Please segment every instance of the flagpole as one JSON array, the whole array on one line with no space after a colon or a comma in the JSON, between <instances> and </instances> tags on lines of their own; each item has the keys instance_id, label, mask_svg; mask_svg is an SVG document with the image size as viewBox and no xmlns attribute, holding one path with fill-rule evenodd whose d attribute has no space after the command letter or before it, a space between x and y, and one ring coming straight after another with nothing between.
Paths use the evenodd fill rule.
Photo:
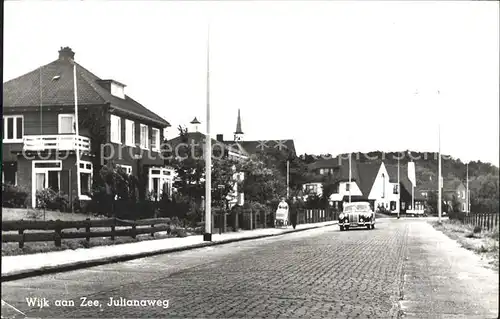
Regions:
<instances>
[{"instance_id":1,"label":"flagpole","mask_svg":"<svg viewBox=\"0 0 500 319\"><path fill-rule=\"evenodd\" d=\"M207 67L206 82L207 80L206 89L206 116L207 126L206 139L205 162L205 174L206 178L205 189L205 232L203 237L204 241L212 241L211 226L211 220L212 222L211 213L211 159L212 155L211 148L210 123L210 85L209 76L210 72L209 63L210 62L209 57L209 42L210 26L208 23L207 38Z\"/></svg>"},{"instance_id":2,"label":"flagpole","mask_svg":"<svg viewBox=\"0 0 500 319\"><path fill-rule=\"evenodd\" d=\"M397 209L398 217L397 217L399 220L400 216L400 210L401 206L400 193L401 193L400 189L400 159L398 155L398 160L397 175L398 199L398 207Z\"/></svg>"},{"instance_id":3,"label":"flagpole","mask_svg":"<svg viewBox=\"0 0 500 319\"><path fill-rule=\"evenodd\" d=\"M353 154L349 153L349 203L351 203L351 181L352 177L351 168L351 157L352 155Z\"/></svg>"},{"instance_id":4,"label":"flagpole","mask_svg":"<svg viewBox=\"0 0 500 319\"><path fill-rule=\"evenodd\" d=\"M80 146L78 139L79 135L78 112L78 95L77 86L76 67L76 63L77 62L73 61L73 76L74 86L75 120L75 132L76 136L75 137L77 141L75 142L76 148L75 152L76 156L77 188L77 197L80 197L81 193L80 174L80 154L79 150Z\"/></svg>"},{"instance_id":5,"label":"flagpole","mask_svg":"<svg viewBox=\"0 0 500 319\"><path fill-rule=\"evenodd\" d=\"M441 165L441 151L440 130L440 126L439 124L438 131L439 148L438 151L438 222L441 223L442 209L442 186Z\"/></svg>"}]
</instances>

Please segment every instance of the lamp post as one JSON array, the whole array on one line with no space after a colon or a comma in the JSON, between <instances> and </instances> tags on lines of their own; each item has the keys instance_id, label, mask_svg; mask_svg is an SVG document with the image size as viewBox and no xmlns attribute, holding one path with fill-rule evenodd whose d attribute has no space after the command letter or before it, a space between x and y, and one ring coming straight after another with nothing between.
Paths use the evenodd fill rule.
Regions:
<instances>
[{"instance_id":1,"label":"lamp post","mask_svg":"<svg viewBox=\"0 0 500 319\"><path fill-rule=\"evenodd\" d=\"M212 152L210 132L210 84L209 77L210 71L209 64L210 66L209 53L209 37L210 27L208 24L207 45L207 71L206 78L207 82L206 99L206 118L207 126L206 139L205 162L205 176L206 180L205 185L205 232L203 236L203 241L212 241L211 216L211 162Z\"/></svg>"},{"instance_id":2,"label":"lamp post","mask_svg":"<svg viewBox=\"0 0 500 319\"><path fill-rule=\"evenodd\" d=\"M353 154L349 153L349 203L351 203L351 181L352 177L351 168L351 155Z\"/></svg>"},{"instance_id":3,"label":"lamp post","mask_svg":"<svg viewBox=\"0 0 500 319\"><path fill-rule=\"evenodd\" d=\"M470 201L469 190L469 172L468 165L469 167L469 162L467 162L466 167L466 215L469 215L470 211Z\"/></svg>"},{"instance_id":4,"label":"lamp post","mask_svg":"<svg viewBox=\"0 0 500 319\"><path fill-rule=\"evenodd\" d=\"M400 198L401 200L400 192L401 194L400 188L401 190L400 183L400 159L398 155L397 177L398 196L398 200L397 217L399 219L400 217L401 201Z\"/></svg>"},{"instance_id":5,"label":"lamp post","mask_svg":"<svg viewBox=\"0 0 500 319\"><path fill-rule=\"evenodd\" d=\"M440 144L441 146L440 139L440 127L439 125L438 137L439 141L438 160L438 222L441 223L442 209L442 185L441 166L441 151Z\"/></svg>"}]
</instances>

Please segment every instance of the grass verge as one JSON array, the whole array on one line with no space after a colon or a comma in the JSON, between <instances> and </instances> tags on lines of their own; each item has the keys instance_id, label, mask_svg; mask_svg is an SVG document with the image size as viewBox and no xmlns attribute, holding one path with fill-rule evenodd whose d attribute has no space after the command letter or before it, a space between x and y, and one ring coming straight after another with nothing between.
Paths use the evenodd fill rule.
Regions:
<instances>
[{"instance_id":1,"label":"grass verge","mask_svg":"<svg viewBox=\"0 0 500 319\"><path fill-rule=\"evenodd\" d=\"M90 238L89 243L84 239L63 239L61 243L61 247L56 247L53 241L49 242L26 242L23 248L19 248L18 243L2 243L2 257L7 256L23 255L40 253L44 253L56 251L73 250L81 248L90 248L100 246L106 246L122 244L169 238L184 237L200 233L199 230L172 227L171 233L163 232L156 233L154 237L149 234L145 234L137 235L136 238L128 237L116 237L113 241L109 237L95 238Z\"/></svg>"},{"instance_id":2,"label":"grass verge","mask_svg":"<svg viewBox=\"0 0 500 319\"><path fill-rule=\"evenodd\" d=\"M487 260L492 269L499 270L499 231L498 227L491 230L484 230L479 227L475 227L463 224L459 221L455 220L445 220L440 224L436 221L431 222L434 228L442 232L449 237L457 241L461 246L478 254L482 257Z\"/></svg>"}]
</instances>

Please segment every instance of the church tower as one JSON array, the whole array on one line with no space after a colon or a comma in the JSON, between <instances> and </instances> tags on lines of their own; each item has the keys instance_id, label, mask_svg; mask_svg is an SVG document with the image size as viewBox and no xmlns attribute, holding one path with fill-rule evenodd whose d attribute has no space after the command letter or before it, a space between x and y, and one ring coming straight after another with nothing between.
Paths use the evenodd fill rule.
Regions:
<instances>
[{"instance_id":1,"label":"church tower","mask_svg":"<svg viewBox=\"0 0 500 319\"><path fill-rule=\"evenodd\" d=\"M244 133L242 132L241 123L240 109L238 109L238 114L237 121L236 130L234 133L234 141L240 141L243 139L243 135Z\"/></svg>"}]
</instances>

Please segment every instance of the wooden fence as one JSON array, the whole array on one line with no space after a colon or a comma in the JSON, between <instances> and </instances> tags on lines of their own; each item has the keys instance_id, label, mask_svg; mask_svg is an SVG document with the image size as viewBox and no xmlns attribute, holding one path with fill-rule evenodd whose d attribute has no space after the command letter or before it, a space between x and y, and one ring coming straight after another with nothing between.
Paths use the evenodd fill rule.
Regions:
<instances>
[{"instance_id":1,"label":"wooden fence","mask_svg":"<svg viewBox=\"0 0 500 319\"><path fill-rule=\"evenodd\" d=\"M499 214L497 213L470 213L469 215L465 216L464 216L463 220L464 224L470 225L476 227L474 226L478 226L485 230L491 230L495 228L495 227L499 228Z\"/></svg>"},{"instance_id":2,"label":"wooden fence","mask_svg":"<svg viewBox=\"0 0 500 319\"><path fill-rule=\"evenodd\" d=\"M238 229L250 230L262 228L273 228L274 224L275 212L255 211L249 209L245 209L236 214L236 213L221 211L213 211L212 218L212 233L224 233L228 231L235 231ZM338 213L331 210L319 209L299 209L297 216L297 225L302 224L323 222L335 220L338 218ZM203 227L204 223L202 222L197 225Z\"/></svg>"},{"instance_id":3,"label":"wooden fence","mask_svg":"<svg viewBox=\"0 0 500 319\"><path fill-rule=\"evenodd\" d=\"M129 237L136 238L137 235L144 234L150 234L153 238L156 232L170 231L170 218L145 219L133 221L114 218L106 219L92 220L88 219L80 221L63 221L59 220L53 221L26 221L22 220L2 222L2 242L19 242L19 248L23 248L25 242L30 242L53 241L56 247L60 247L62 239L81 239L85 238L88 243L92 237L110 237L111 241L118 237ZM38 230L46 232L24 232L28 230ZM4 234L4 232L17 232L17 234ZM110 228L110 231L102 231L102 228ZM122 229L116 229L117 226ZM78 231L81 229L85 231Z\"/></svg>"}]
</instances>

